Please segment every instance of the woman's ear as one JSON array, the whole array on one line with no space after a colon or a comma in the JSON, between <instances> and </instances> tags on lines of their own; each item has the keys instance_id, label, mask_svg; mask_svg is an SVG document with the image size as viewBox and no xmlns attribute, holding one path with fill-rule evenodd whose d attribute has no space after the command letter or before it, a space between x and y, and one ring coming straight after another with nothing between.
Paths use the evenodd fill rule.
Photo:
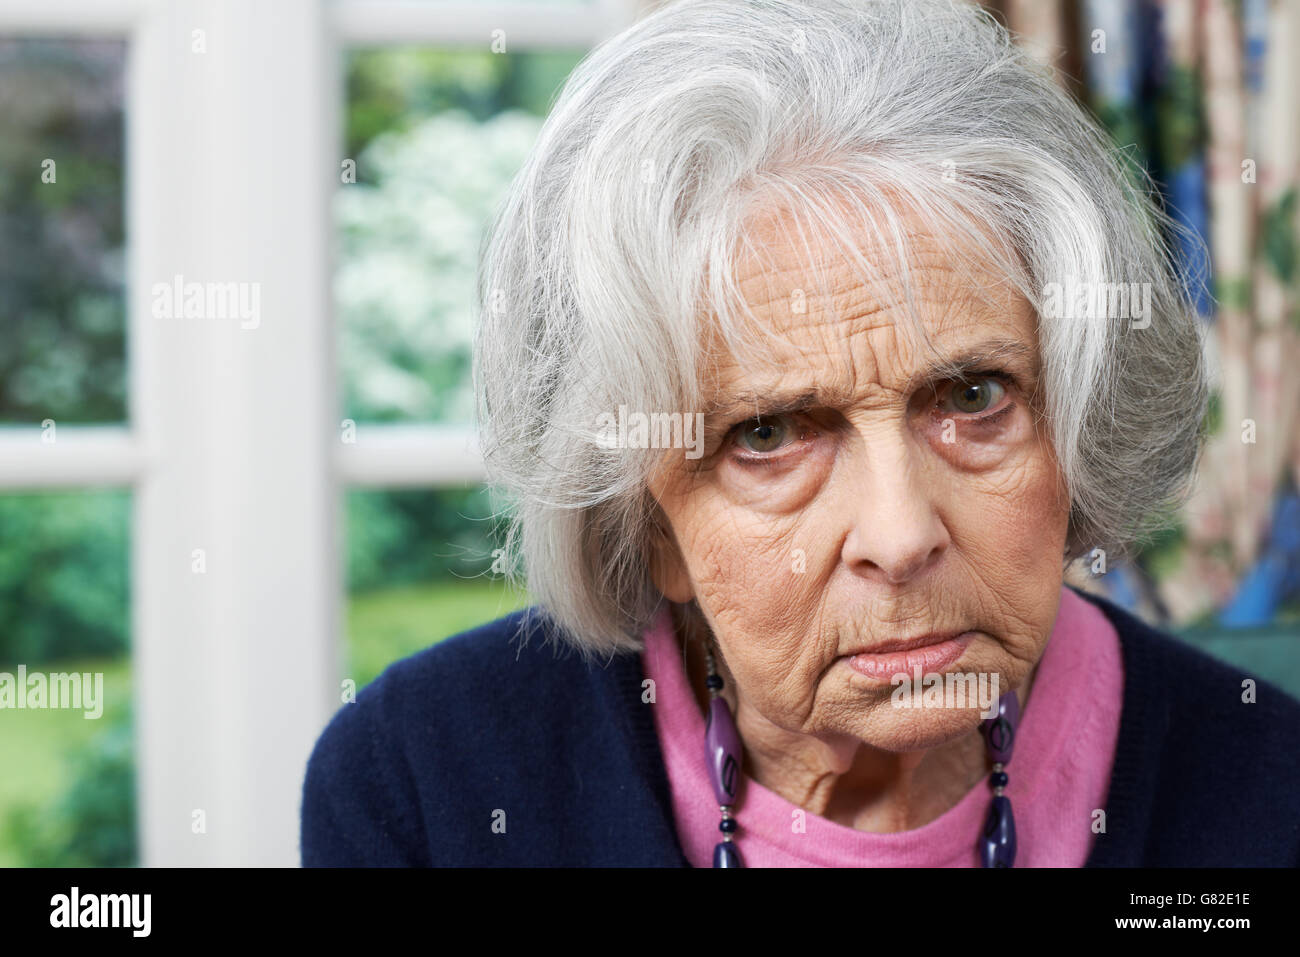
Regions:
<instances>
[{"instance_id":1,"label":"woman's ear","mask_svg":"<svg viewBox=\"0 0 1300 957\"><path fill-rule=\"evenodd\" d=\"M652 580L662 595L670 601L682 604L690 602L694 597L694 591L675 537L660 507L655 502L652 512L652 525L650 533L648 563Z\"/></svg>"}]
</instances>

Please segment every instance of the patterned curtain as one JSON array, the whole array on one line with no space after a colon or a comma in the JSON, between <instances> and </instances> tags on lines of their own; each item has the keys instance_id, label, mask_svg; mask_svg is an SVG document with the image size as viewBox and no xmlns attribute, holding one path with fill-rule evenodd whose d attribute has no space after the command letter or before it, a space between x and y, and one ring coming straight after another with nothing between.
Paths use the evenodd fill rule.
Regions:
<instances>
[{"instance_id":1,"label":"patterned curtain","mask_svg":"<svg viewBox=\"0 0 1300 957\"><path fill-rule=\"evenodd\" d=\"M1151 172L1180 231L1169 238L1206 328L1207 351L1214 378L1208 441L1189 503L1176 529L1148 544L1134 562L1096 574L1096 569L1074 569L1072 579L1164 625L1211 621L1230 626L1265 625L1294 612L1300 597L1300 299L1297 277L1300 162L1300 3L1283 0L1005 0L986 3L1038 60L1058 71L1058 80L1090 106L1128 157Z\"/></svg>"}]
</instances>

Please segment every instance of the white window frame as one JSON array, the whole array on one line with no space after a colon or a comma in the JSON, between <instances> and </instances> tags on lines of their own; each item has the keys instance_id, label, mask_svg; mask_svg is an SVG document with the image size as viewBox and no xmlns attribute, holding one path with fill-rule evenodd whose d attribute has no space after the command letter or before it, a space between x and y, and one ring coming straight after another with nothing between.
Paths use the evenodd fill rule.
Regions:
<instances>
[{"instance_id":1,"label":"white window frame","mask_svg":"<svg viewBox=\"0 0 1300 957\"><path fill-rule=\"evenodd\" d=\"M115 37L127 40L126 165L128 268L128 424L114 427L57 425L56 442L44 445L38 428L0 431L0 490L117 485L133 489L131 623L140 863L149 866L297 865L300 789L309 749L340 702L344 581L341 560L341 497L345 487L447 486L482 481L483 470L471 429L431 425L363 425L354 445L342 444L332 291L334 230L331 208L341 162L342 54L348 47L488 45L493 29L506 29L507 49L591 47L633 21L646 0L592 0L572 5L431 0L6 0L0 7L0 36ZM193 280L261 282L261 324L256 330L211 320L159 320L151 315L151 286L179 274ZM205 53L191 52L193 29L204 29ZM204 548L204 574L192 570L195 548Z\"/></svg>"}]
</instances>

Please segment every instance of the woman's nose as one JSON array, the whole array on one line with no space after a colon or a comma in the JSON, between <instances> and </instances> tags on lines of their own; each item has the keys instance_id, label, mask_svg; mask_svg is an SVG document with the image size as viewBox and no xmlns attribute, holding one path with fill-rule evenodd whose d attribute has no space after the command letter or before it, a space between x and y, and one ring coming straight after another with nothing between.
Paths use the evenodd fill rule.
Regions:
<instances>
[{"instance_id":1,"label":"woman's nose","mask_svg":"<svg viewBox=\"0 0 1300 957\"><path fill-rule=\"evenodd\" d=\"M938 508L936 481L917 460L917 453L901 436L892 441L874 443L858 449L849 492L851 526L842 551L842 559L854 572L884 584L897 585L906 583L936 564L950 543L949 533Z\"/></svg>"}]
</instances>

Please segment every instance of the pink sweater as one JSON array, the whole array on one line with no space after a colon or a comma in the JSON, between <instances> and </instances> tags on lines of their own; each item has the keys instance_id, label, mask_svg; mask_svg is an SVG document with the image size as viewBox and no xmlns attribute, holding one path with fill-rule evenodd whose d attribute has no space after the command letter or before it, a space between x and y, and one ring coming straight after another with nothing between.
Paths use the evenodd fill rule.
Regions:
<instances>
[{"instance_id":1,"label":"pink sweater","mask_svg":"<svg viewBox=\"0 0 1300 957\"><path fill-rule=\"evenodd\" d=\"M1010 782L1005 792L1012 802L1017 832L1016 867L1081 867L1092 849L1094 809L1104 808L1118 733L1124 677L1118 637L1106 616L1093 605L1063 587L1057 619L1037 671L1008 770ZM747 867L826 867L979 866L976 844L991 797L986 781L980 781L952 809L920 828L891 834L860 831L804 811L804 833L794 828L796 806L755 781L746 780L737 812L737 846ZM644 674L655 681L655 724L671 788L676 828L686 859L696 867L711 867L713 847L719 839L719 815L704 762L704 717L690 690L667 608L645 634Z\"/></svg>"}]
</instances>

